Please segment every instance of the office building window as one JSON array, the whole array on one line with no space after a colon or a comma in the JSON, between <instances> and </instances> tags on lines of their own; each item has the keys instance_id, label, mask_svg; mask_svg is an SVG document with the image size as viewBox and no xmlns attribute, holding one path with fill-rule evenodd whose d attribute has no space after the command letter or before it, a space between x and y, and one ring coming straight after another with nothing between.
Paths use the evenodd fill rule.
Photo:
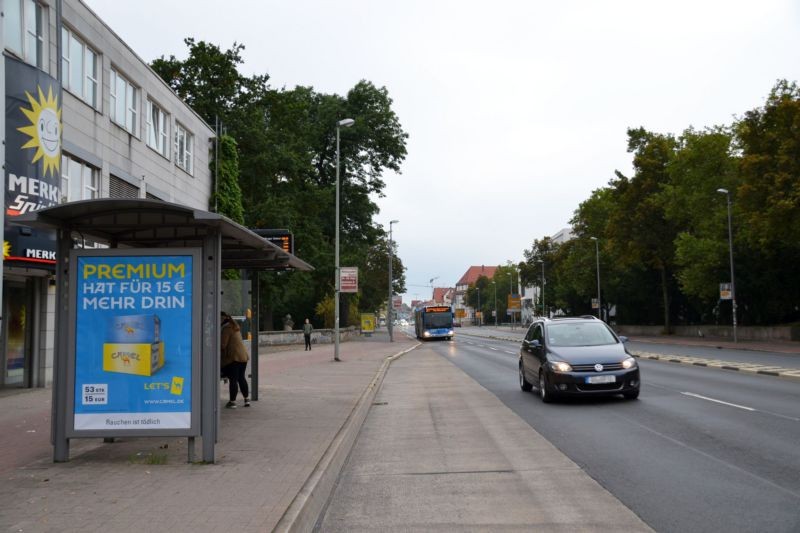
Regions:
<instances>
[{"instance_id":1,"label":"office building window","mask_svg":"<svg viewBox=\"0 0 800 533\"><path fill-rule=\"evenodd\" d=\"M133 135L137 135L138 97L138 89L131 84L132 83L113 69L110 70L110 112L112 121L125 129Z\"/></svg>"},{"instance_id":2,"label":"office building window","mask_svg":"<svg viewBox=\"0 0 800 533\"><path fill-rule=\"evenodd\" d=\"M150 100L147 101L147 136L146 141L149 146L165 157L169 158L168 145L168 131L169 117L159 106Z\"/></svg>"},{"instance_id":3,"label":"office building window","mask_svg":"<svg viewBox=\"0 0 800 533\"><path fill-rule=\"evenodd\" d=\"M109 185L109 198L139 198L140 194L139 188L116 176L111 175Z\"/></svg>"},{"instance_id":4,"label":"office building window","mask_svg":"<svg viewBox=\"0 0 800 533\"><path fill-rule=\"evenodd\" d=\"M67 155L62 155L61 168L62 177L61 192L61 203L82 200L99 198L99 170Z\"/></svg>"},{"instance_id":5,"label":"office building window","mask_svg":"<svg viewBox=\"0 0 800 533\"><path fill-rule=\"evenodd\" d=\"M5 47L12 51L28 63L44 70L46 65L46 26L45 9L38 3L33 0L6 0L3 19Z\"/></svg>"},{"instance_id":6,"label":"office building window","mask_svg":"<svg viewBox=\"0 0 800 533\"><path fill-rule=\"evenodd\" d=\"M175 130L175 159L177 166L178 166L190 174L193 174L193 160L192 156L193 152L193 135L183 128L180 124L176 123Z\"/></svg>"},{"instance_id":7,"label":"office building window","mask_svg":"<svg viewBox=\"0 0 800 533\"><path fill-rule=\"evenodd\" d=\"M65 27L62 31L62 55L63 87L68 90L97 110L100 106L100 101L98 89L98 84L100 77L100 62L97 54L69 29Z\"/></svg>"}]
</instances>

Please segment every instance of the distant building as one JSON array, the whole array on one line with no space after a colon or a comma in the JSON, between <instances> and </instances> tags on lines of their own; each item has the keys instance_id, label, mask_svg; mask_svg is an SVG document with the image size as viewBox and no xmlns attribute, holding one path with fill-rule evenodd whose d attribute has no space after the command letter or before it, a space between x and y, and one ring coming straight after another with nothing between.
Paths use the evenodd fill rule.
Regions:
<instances>
[{"instance_id":1,"label":"distant building","mask_svg":"<svg viewBox=\"0 0 800 533\"><path fill-rule=\"evenodd\" d=\"M470 284L474 284L481 275L491 279L494 275L498 267L481 265L469 267L456 284L455 290L453 294L453 306L457 321L462 323L477 324L477 320L474 309L465 303L465 296Z\"/></svg>"},{"instance_id":2,"label":"distant building","mask_svg":"<svg viewBox=\"0 0 800 533\"><path fill-rule=\"evenodd\" d=\"M553 235L551 237L551 241L556 244L562 244L576 237L574 234L571 227L562 229Z\"/></svg>"},{"instance_id":3,"label":"distant building","mask_svg":"<svg viewBox=\"0 0 800 533\"><path fill-rule=\"evenodd\" d=\"M534 317L542 315L541 298L540 299L542 278L539 276L538 282L522 288L521 297L521 319L522 323L530 323ZM571 227L562 229L550 237L551 241L555 244L563 244L576 237ZM545 300L545 314L550 314L548 310L550 308ZM547 282L547 275L545 271L544 280L545 286Z\"/></svg>"},{"instance_id":4,"label":"distant building","mask_svg":"<svg viewBox=\"0 0 800 533\"><path fill-rule=\"evenodd\" d=\"M455 289L453 288L433 288L433 301L435 304L446 305L452 305L452 302Z\"/></svg>"}]
</instances>

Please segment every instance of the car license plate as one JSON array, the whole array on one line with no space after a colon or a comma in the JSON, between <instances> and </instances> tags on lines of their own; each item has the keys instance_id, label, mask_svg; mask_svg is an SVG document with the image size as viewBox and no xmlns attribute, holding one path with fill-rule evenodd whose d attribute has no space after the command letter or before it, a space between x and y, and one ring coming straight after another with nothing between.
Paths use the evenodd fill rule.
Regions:
<instances>
[{"instance_id":1,"label":"car license plate","mask_svg":"<svg viewBox=\"0 0 800 533\"><path fill-rule=\"evenodd\" d=\"M591 384L595 384L614 383L616 380L616 376L612 375L599 375L595 376L590 376L586 378L586 383Z\"/></svg>"}]
</instances>

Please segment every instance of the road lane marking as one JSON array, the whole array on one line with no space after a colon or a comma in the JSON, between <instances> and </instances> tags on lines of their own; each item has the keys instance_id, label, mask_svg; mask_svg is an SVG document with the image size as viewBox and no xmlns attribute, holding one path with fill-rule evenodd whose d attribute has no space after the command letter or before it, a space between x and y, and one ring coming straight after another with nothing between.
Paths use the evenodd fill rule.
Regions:
<instances>
[{"instance_id":1,"label":"road lane marking","mask_svg":"<svg viewBox=\"0 0 800 533\"><path fill-rule=\"evenodd\" d=\"M688 392L681 392L682 395L684 395L701 399L708 401L717 403L741 409L748 411L755 412L756 409L715 399L692 393Z\"/></svg>"},{"instance_id":2,"label":"road lane marking","mask_svg":"<svg viewBox=\"0 0 800 533\"><path fill-rule=\"evenodd\" d=\"M676 438L671 437L657 430L639 422L631 418L614 413L617 417L656 435L676 445L700 455L720 464L730 469L750 477L770 486L779 491L790 495L795 498L800 498L800 493L788 488L782 486L770 480L755 473L749 471L744 468L704 451Z\"/></svg>"},{"instance_id":3,"label":"road lane marking","mask_svg":"<svg viewBox=\"0 0 800 533\"><path fill-rule=\"evenodd\" d=\"M494 347L490 346L487 347L490 349L496 351L498 351L498 349Z\"/></svg>"},{"instance_id":4,"label":"road lane marking","mask_svg":"<svg viewBox=\"0 0 800 533\"><path fill-rule=\"evenodd\" d=\"M516 355L516 352L508 351L506 349L505 353L513 355Z\"/></svg>"}]
</instances>

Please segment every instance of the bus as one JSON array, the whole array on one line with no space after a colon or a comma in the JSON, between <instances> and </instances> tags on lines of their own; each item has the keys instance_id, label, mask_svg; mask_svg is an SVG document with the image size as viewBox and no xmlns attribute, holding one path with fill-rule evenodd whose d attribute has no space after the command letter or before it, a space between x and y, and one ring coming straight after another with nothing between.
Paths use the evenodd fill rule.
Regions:
<instances>
[{"instance_id":1,"label":"bus","mask_svg":"<svg viewBox=\"0 0 800 533\"><path fill-rule=\"evenodd\" d=\"M424 340L438 338L444 338L449 341L454 335L453 314L451 307L439 305L420 306L414 310L415 333L417 338Z\"/></svg>"}]
</instances>

